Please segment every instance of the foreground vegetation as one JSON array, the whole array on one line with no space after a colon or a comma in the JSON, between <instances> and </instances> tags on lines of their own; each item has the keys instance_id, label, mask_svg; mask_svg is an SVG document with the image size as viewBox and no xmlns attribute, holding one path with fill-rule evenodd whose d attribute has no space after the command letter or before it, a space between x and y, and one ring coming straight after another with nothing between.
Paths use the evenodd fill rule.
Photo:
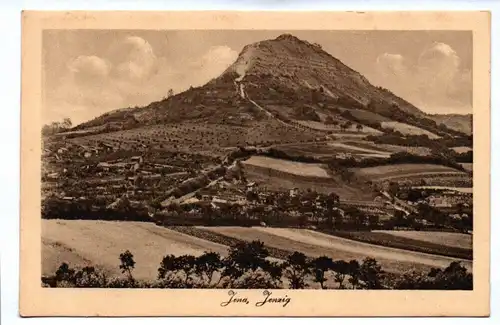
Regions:
<instances>
[{"instance_id":1,"label":"foreground vegetation","mask_svg":"<svg viewBox=\"0 0 500 325\"><path fill-rule=\"evenodd\" d=\"M457 262L453 262L444 269L433 268L429 273L419 273L412 271L399 276L385 272L374 258L365 258L362 262L356 261L333 260L325 255L310 260L303 253L295 252L287 256L284 262L273 261L269 260L269 252L261 241L235 243L231 246L227 256L223 258L217 253L207 252L200 256L184 255L180 256L168 255L164 256L158 268L157 281L140 281L135 279L133 272L136 265L133 254L128 250L119 255L120 267L123 277L110 278L96 268L91 266L76 269L63 262L53 276L42 278L42 285L46 287L143 288L236 288L253 289L276 288L304 289L309 287L309 278L322 289L399 289L444 290L473 290L472 274ZM328 281L333 281L336 286L327 286Z\"/></svg>"}]
</instances>

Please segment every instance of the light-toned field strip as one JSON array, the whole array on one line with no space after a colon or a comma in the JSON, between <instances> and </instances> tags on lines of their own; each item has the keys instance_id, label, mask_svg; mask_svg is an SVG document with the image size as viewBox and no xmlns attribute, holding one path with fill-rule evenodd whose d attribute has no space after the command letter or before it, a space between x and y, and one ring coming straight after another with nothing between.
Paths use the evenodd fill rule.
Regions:
<instances>
[{"instance_id":1,"label":"light-toned field strip","mask_svg":"<svg viewBox=\"0 0 500 325\"><path fill-rule=\"evenodd\" d=\"M360 147L352 145L342 143L338 142L331 142L327 144L331 146L332 146L351 150L361 152L365 152L367 153L381 155L385 157L390 157L391 153L384 151L379 151Z\"/></svg>"},{"instance_id":2,"label":"light-toned field strip","mask_svg":"<svg viewBox=\"0 0 500 325\"><path fill-rule=\"evenodd\" d=\"M373 179L382 180L386 180L402 178L406 178L418 176L425 177L434 176L438 177L442 175L447 177L452 176L463 176L463 173L457 172L440 172L434 171L436 172L422 172L406 173L402 173L397 175L383 176L376 177Z\"/></svg>"},{"instance_id":3,"label":"light-toned field strip","mask_svg":"<svg viewBox=\"0 0 500 325\"><path fill-rule=\"evenodd\" d=\"M417 231L381 230L377 232L385 233L396 236L401 237L418 240L452 247L456 247L468 249L472 249L472 235L459 233L439 232Z\"/></svg>"},{"instance_id":4,"label":"light-toned field strip","mask_svg":"<svg viewBox=\"0 0 500 325\"><path fill-rule=\"evenodd\" d=\"M438 186L413 186L413 188L428 189L446 190L450 190L465 193L473 193L473 188L471 187L456 187Z\"/></svg>"},{"instance_id":5,"label":"light-toned field strip","mask_svg":"<svg viewBox=\"0 0 500 325\"><path fill-rule=\"evenodd\" d=\"M440 138L439 136L431 132L421 128L411 125L408 124L395 121L387 121L385 122L381 122L381 126L384 128L392 128L395 130L407 135L419 135L423 134L428 136L431 139L435 139Z\"/></svg>"},{"instance_id":6,"label":"light-toned field strip","mask_svg":"<svg viewBox=\"0 0 500 325\"><path fill-rule=\"evenodd\" d=\"M273 158L260 156L252 156L247 160L243 162L245 164L274 169L296 175L303 176L310 176L314 177L331 178L323 167L320 164L296 162Z\"/></svg>"},{"instance_id":7,"label":"light-toned field strip","mask_svg":"<svg viewBox=\"0 0 500 325\"><path fill-rule=\"evenodd\" d=\"M398 273L403 273L412 268L423 270L427 270L432 267L446 267L453 261L459 260L453 258L398 249L374 245L328 235L321 233L303 229L277 228L270 228L254 227L250 228L234 227L211 227L206 229L242 240L260 240L272 247L283 248L292 251L298 251L310 256L315 257L323 255L329 256L334 259L342 259L346 260L355 259L362 259L366 257L372 257L378 260L385 270ZM460 260L467 268L471 269L472 265L471 261Z\"/></svg>"},{"instance_id":8,"label":"light-toned field strip","mask_svg":"<svg viewBox=\"0 0 500 325\"><path fill-rule=\"evenodd\" d=\"M472 151L472 148L471 147L461 146L459 147L452 147L451 149L458 153L464 153L470 151Z\"/></svg>"},{"instance_id":9,"label":"light-toned field strip","mask_svg":"<svg viewBox=\"0 0 500 325\"><path fill-rule=\"evenodd\" d=\"M363 175L370 176L384 176L388 174L399 173L403 174L408 173L416 173L420 172L424 173L429 172L452 172L459 173L459 171L449 167L440 165L430 164L394 164L392 165L388 165L372 167L361 168L357 169L357 172Z\"/></svg>"},{"instance_id":10,"label":"light-toned field strip","mask_svg":"<svg viewBox=\"0 0 500 325\"><path fill-rule=\"evenodd\" d=\"M473 163L461 163L459 164L463 166L461 167L463 167L468 171L473 171Z\"/></svg>"},{"instance_id":11,"label":"light-toned field strip","mask_svg":"<svg viewBox=\"0 0 500 325\"><path fill-rule=\"evenodd\" d=\"M101 221L65 220L42 220L42 271L44 275L52 275L62 262L68 262L70 266L95 265L114 275L120 275L119 263L119 255L128 249L131 251L137 264L133 275L139 279L155 279L157 275L157 270L163 257L168 254L179 255L188 254L198 256L207 251L219 252L222 256L227 254L227 247L222 245L157 226L152 223Z\"/></svg>"}]
</instances>

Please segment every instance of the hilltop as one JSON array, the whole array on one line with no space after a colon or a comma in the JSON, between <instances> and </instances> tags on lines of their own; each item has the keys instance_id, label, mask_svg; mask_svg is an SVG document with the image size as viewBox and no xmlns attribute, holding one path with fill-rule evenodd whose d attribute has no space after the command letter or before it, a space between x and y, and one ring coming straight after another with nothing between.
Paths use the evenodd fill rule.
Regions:
<instances>
[{"instance_id":1,"label":"hilltop","mask_svg":"<svg viewBox=\"0 0 500 325\"><path fill-rule=\"evenodd\" d=\"M369 133L385 132L389 129L404 132L408 128L437 137L458 132L445 127L440 126L429 116L416 107L388 90L372 85L363 75L349 67L323 50L320 45L307 42L288 34L284 34L274 39L262 41L245 46L234 63L222 74L201 87L191 88L181 93L150 104L145 107L127 108L107 113L78 126L74 130L87 130L95 132L106 132L132 129L152 125L190 122L195 123L211 123L252 127L258 124L262 127L269 123L274 129L277 124L287 128L292 127L316 138L316 131L330 130L332 126L347 125L347 129L353 129L358 124Z\"/></svg>"}]
</instances>

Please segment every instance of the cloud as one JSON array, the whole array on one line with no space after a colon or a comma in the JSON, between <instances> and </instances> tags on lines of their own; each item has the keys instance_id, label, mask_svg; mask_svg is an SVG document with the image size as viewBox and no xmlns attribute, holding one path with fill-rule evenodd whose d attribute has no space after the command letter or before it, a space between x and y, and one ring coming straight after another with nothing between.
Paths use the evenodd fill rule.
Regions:
<instances>
[{"instance_id":1,"label":"cloud","mask_svg":"<svg viewBox=\"0 0 500 325\"><path fill-rule=\"evenodd\" d=\"M198 60L194 61L190 66L191 72L197 74L195 78L193 78L193 86L197 86L205 83L218 76L226 70L238 57L238 53L227 46L213 46Z\"/></svg>"},{"instance_id":2,"label":"cloud","mask_svg":"<svg viewBox=\"0 0 500 325\"><path fill-rule=\"evenodd\" d=\"M460 58L454 49L445 43L437 42L422 50L414 62L410 62L400 54L384 53L377 57L376 64L378 75L374 78L374 82L393 91L425 111L434 112L470 112L471 108L472 84L471 71L461 69Z\"/></svg>"},{"instance_id":3,"label":"cloud","mask_svg":"<svg viewBox=\"0 0 500 325\"><path fill-rule=\"evenodd\" d=\"M107 56L114 64L114 68L113 72L117 77L135 80L145 79L151 75L155 68L157 63L157 58L150 44L142 38L135 36L129 36L111 45Z\"/></svg>"},{"instance_id":4,"label":"cloud","mask_svg":"<svg viewBox=\"0 0 500 325\"><path fill-rule=\"evenodd\" d=\"M103 57L93 56L79 56L70 60L67 65L67 70L57 87L46 92L45 111L45 123L61 119L65 117L71 117L74 125L83 122L111 110L127 107L142 106L161 99L166 96L170 87L177 93L185 90L192 86L200 86L218 76L230 65L236 60L238 53L227 46L213 46L197 58L184 58L179 62L171 62L164 57L157 57L151 45L141 37L130 36L111 44Z\"/></svg>"},{"instance_id":5,"label":"cloud","mask_svg":"<svg viewBox=\"0 0 500 325\"><path fill-rule=\"evenodd\" d=\"M82 82L82 83L98 81L108 76L111 68L110 63L103 59L99 57L95 56L79 56L67 63L67 67L69 72L76 82Z\"/></svg>"},{"instance_id":6,"label":"cloud","mask_svg":"<svg viewBox=\"0 0 500 325\"><path fill-rule=\"evenodd\" d=\"M404 60L403 56L399 54L383 53L377 57L376 61L377 67L379 71L385 74L397 76L401 76L406 73L406 69Z\"/></svg>"}]
</instances>

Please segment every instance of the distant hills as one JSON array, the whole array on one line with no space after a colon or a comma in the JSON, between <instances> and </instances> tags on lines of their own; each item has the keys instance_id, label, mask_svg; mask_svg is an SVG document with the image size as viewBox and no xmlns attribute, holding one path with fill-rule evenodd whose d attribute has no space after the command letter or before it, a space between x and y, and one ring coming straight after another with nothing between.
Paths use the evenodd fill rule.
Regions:
<instances>
[{"instance_id":1,"label":"distant hills","mask_svg":"<svg viewBox=\"0 0 500 325\"><path fill-rule=\"evenodd\" d=\"M438 123L442 123L450 128L462 132L469 135L472 134L472 114L436 114L429 117Z\"/></svg>"}]
</instances>

